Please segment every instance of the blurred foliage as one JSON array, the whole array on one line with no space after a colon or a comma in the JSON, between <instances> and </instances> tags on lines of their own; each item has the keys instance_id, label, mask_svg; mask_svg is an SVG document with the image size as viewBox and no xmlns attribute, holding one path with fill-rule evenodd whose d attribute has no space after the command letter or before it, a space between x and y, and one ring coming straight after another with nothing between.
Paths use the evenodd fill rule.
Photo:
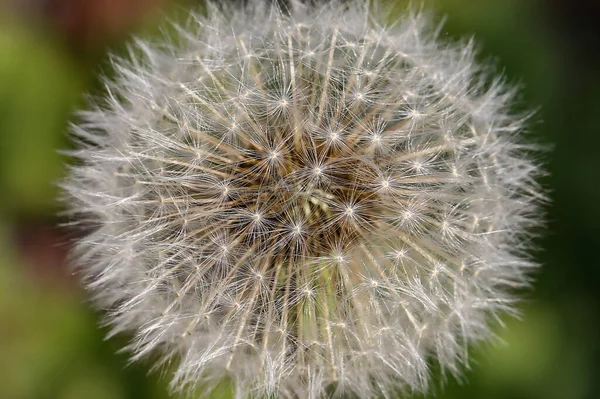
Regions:
<instances>
[{"instance_id":1,"label":"blurred foliage","mask_svg":"<svg viewBox=\"0 0 600 399\"><path fill-rule=\"evenodd\" d=\"M433 387L437 398L591 399L599 397L600 364L598 287L600 272L596 255L600 244L600 174L598 150L600 143L600 95L600 63L589 50L596 44L593 37L578 35L577 15L561 15L561 2L506 0L502 1L434 0L424 2L449 18L443 32L453 38L474 34L482 50L482 60L493 55L495 64L511 81L522 85L522 109L539 109L527 134L535 141L554 146L544 157L551 175L545 181L553 201L548 210L548 227L540 232L538 260L544 264L530 299L525 305L522 320L506 319L506 328L498 328L498 343L475 348L466 377L462 384L449 377L446 384ZM62 236L49 241L27 239L56 222L57 203L55 181L64 173L65 159L56 150L68 146L65 132L72 112L82 104L83 93L99 94L98 72L108 73L102 47L73 53L65 46L66 42L37 20L20 19L0 13L0 398L8 399L100 399L167 398L166 379L157 373L147 376L148 364L128 365L126 354L117 354L127 337L103 341L106 330L96 327L101 317L90 309L68 273L63 256L53 263L43 254L57 249ZM226 387L212 396L229 397ZM403 11L406 2L398 1L397 12ZM113 43L112 49L118 52L123 43ZM144 29L155 32L155 24L149 24ZM180 8L194 1L179 1Z\"/></svg>"},{"instance_id":2,"label":"blurred foliage","mask_svg":"<svg viewBox=\"0 0 600 399\"><path fill-rule=\"evenodd\" d=\"M65 146L63 131L70 110L82 90L82 74L68 58L54 38L45 36L28 31L25 26L9 23L4 18L0 18L0 181L0 187L3 211L34 214L39 215L48 211L57 192L52 182L59 177L64 163L54 149Z\"/></svg>"}]
</instances>

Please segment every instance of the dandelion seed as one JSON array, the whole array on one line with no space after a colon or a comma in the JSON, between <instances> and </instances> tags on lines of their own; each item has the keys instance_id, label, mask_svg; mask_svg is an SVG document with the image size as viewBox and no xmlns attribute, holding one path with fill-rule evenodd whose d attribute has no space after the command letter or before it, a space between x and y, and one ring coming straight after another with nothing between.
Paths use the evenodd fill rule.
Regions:
<instances>
[{"instance_id":1,"label":"dandelion seed","mask_svg":"<svg viewBox=\"0 0 600 399\"><path fill-rule=\"evenodd\" d=\"M409 10L392 28L381 24L387 18L363 0L335 1L310 7L293 0L285 13L267 0L248 0L246 7L230 8L209 5L207 17L195 13L189 25L177 26L178 38L156 46L139 39L131 48L132 60L114 59L117 77L107 85L106 101L83 113L71 132L80 147L70 153L78 159L64 183L70 215L90 232L78 241L74 253L81 275L99 307L107 310L112 333L131 332L130 352L135 360L156 354L160 365L175 362L172 390L200 388L207 393L224 379L231 381L238 397L318 398L332 392L364 397L389 396L396 391L427 392L431 363L458 375L468 359L468 344L489 338L492 321L505 312L514 312L515 288L526 287L533 264L527 254L530 227L539 223L539 168L531 158L532 147L519 139L526 118L510 111L514 90L493 77L477 62L472 44L444 42L429 17Z\"/></svg>"}]
</instances>

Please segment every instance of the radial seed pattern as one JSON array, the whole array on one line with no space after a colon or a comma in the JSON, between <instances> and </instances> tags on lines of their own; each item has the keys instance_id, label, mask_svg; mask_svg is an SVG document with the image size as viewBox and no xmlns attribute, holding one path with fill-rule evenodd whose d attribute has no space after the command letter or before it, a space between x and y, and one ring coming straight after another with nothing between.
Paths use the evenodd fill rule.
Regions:
<instances>
[{"instance_id":1,"label":"radial seed pattern","mask_svg":"<svg viewBox=\"0 0 600 399\"><path fill-rule=\"evenodd\" d=\"M125 331L136 334L130 346L135 360L157 352L163 361L178 361L172 387L212 386L228 376L239 396L320 397L339 392L369 397L401 390L426 391L431 359L456 375L467 360L467 344L489 336L489 322L500 313L512 311L512 291L527 284L526 229L535 223L538 188L533 178L539 172L517 139L524 121L507 110L514 95L499 80L490 80L474 60L472 43L441 43L424 15L409 13L392 28L378 25L361 0L307 9L298 4L287 15L256 0L244 9L223 12L211 7L208 18L195 14L191 23L178 29L177 45L137 41L128 60L115 60L118 77L107 84L106 102L82 114L82 122L72 128L81 149L72 152L83 162L73 167L65 184L73 214L93 231L79 241L75 252L81 271L99 306L106 309L114 333Z\"/></svg>"}]
</instances>

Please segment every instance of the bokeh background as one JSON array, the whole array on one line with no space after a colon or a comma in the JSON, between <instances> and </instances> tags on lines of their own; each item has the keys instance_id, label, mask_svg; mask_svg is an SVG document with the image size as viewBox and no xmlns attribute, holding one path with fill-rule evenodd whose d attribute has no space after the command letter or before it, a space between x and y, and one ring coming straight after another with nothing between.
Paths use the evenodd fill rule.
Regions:
<instances>
[{"instance_id":1,"label":"bokeh background","mask_svg":"<svg viewBox=\"0 0 600 399\"><path fill-rule=\"evenodd\" d=\"M60 225L56 183L64 173L67 160L56 151L70 147L65 132L74 111L85 104L85 93L101 94L100 74L111 75L106 53L123 51L124 44L131 33L154 34L165 15L179 15L189 6L201 6L200 0L0 0L0 399L167 399L167 378L147 373L149 364L128 364L126 353L117 353L127 337L104 341L105 330L96 326L100 317L86 306L85 296L70 272L65 259L73 233ZM446 18L445 35L454 39L474 34L482 47L481 59L493 58L511 81L522 85L520 108L537 110L527 135L551 148L543 157L550 175L543 181L553 202L547 207L548 225L540 231L538 259L544 266L538 273L536 286L523 305L523 320L506 319L507 328L498 328L498 343L474 348L470 370L462 382L451 380L434 388L438 398L583 399L600 399L600 70L600 0L424 0ZM228 397L226 387L212 397ZM407 2L398 0L398 13Z\"/></svg>"}]
</instances>

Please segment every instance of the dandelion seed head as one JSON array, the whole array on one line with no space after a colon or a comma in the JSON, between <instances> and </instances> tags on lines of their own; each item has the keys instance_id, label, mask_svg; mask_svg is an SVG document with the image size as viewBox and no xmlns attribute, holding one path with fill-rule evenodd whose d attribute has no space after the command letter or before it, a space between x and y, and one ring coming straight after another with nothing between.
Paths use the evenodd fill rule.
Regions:
<instances>
[{"instance_id":1,"label":"dandelion seed head","mask_svg":"<svg viewBox=\"0 0 600 399\"><path fill-rule=\"evenodd\" d=\"M440 40L429 16L409 10L394 26L384 26L385 15L362 0L334 1L309 7L293 0L285 12L265 0L251 0L245 7L227 8L209 5L207 15L192 14L191 22L177 27L177 40L152 43L139 39L130 47L130 58L113 60L117 76L106 84L106 98L83 113L71 133L79 148L70 153L79 160L64 182L70 214L90 232L78 241L74 252L80 272L98 307L108 310L107 321L114 333L131 333L130 351L134 361L157 353L160 364L177 363L171 387L178 392L201 386L204 393L228 378L239 397L325 397L333 392L372 397L397 391L427 392L431 364L458 376L468 361L468 345L488 338L494 321L504 313L513 313L517 289L527 286L533 263L527 254L531 228L539 223L540 188L535 179L541 172L531 154L535 148L520 139L526 118L510 111L515 91L477 62L473 44Z\"/></svg>"}]
</instances>

